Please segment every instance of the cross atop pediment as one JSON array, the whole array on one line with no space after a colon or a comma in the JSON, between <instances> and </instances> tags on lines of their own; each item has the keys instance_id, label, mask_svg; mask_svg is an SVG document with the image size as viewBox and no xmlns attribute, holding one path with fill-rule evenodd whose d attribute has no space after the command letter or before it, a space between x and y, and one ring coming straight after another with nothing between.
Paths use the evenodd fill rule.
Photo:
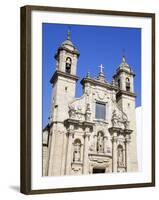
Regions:
<instances>
[{"instance_id":1,"label":"cross atop pediment","mask_svg":"<svg viewBox=\"0 0 159 200\"><path fill-rule=\"evenodd\" d=\"M100 68L100 73L103 73L104 66L102 64L98 67Z\"/></svg>"}]
</instances>

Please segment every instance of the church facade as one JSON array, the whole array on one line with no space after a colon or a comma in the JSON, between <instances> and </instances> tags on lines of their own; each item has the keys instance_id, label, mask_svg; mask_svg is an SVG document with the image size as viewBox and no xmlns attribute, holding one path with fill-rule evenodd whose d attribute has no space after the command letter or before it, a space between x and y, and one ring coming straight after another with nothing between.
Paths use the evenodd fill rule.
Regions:
<instances>
[{"instance_id":1,"label":"church facade","mask_svg":"<svg viewBox=\"0 0 159 200\"><path fill-rule=\"evenodd\" d=\"M58 49L55 55L56 63L56 69L50 81L53 88L51 111L48 124L43 131L43 176L51 176L74 175L86 174L103 173L133 172L138 170L137 158L136 129L135 100L136 96L134 92L134 77L135 75L130 66L128 65L124 56L112 79L112 84L107 81L103 71L103 67L101 64L99 73L96 78L91 78L89 72L81 81L83 89L83 95L79 98L75 98L76 83L79 79L77 75L77 63L80 54L70 39L70 35L68 34L67 38Z\"/></svg>"}]
</instances>

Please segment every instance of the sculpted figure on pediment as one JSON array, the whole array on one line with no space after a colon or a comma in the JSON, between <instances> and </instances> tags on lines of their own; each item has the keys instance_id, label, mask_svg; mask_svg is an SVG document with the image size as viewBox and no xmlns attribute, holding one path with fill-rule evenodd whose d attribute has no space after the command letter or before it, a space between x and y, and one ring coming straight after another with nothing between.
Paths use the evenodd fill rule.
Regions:
<instances>
[{"instance_id":1,"label":"sculpted figure on pediment","mask_svg":"<svg viewBox=\"0 0 159 200\"><path fill-rule=\"evenodd\" d=\"M115 109L114 108L112 115L112 121L111 119L112 123L112 126L115 127L124 128L122 129L127 128L129 127L129 123L127 117L127 115L123 112L119 110Z\"/></svg>"},{"instance_id":2,"label":"sculpted figure on pediment","mask_svg":"<svg viewBox=\"0 0 159 200\"><path fill-rule=\"evenodd\" d=\"M75 118L76 116L76 110L74 105L69 105L69 117L71 118Z\"/></svg>"},{"instance_id":3,"label":"sculpted figure on pediment","mask_svg":"<svg viewBox=\"0 0 159 200\"><path fill-rule=\"evenodd\" d=\"M115 109L112 114L112 121L111 119L112 123L113 128L114 127L118 127L119 126L118 121L119 123L119 117L117 113L116 109Z\"/></svg>"}]
</instances>

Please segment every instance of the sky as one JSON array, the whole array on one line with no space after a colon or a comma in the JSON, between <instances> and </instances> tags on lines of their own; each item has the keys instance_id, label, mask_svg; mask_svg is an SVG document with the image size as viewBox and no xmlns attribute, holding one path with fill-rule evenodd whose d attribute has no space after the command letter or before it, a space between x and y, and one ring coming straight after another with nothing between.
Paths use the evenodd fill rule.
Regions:
<instances>
[{"instance_id":1,"label":"sky","mask_svg":"<svg viewBox=\"0 0 159 200\"><path fill-rule=\"evenodd\" d=\"M56 61L54 57L56 51L61 44L67 37L67 31L70 30L71 34L71 40L80 53L80 55L77 66L77 76L80 78L77 83L76 90L76 97L82 96L82 87L80 83L81 79L86 76L86 75L89 70L91 78L94 78L98 75L100 68L98 67L102 64L104 67L104 73L107 81L111 83L113 75L120 64L123 54L125 55L126 61L130 66L136 75L134 81L134 89L137 96L136 101L136 107L141 106L141 29L137 28L110 27L104 26L91 26L75 25L59 24L43 23L42 28L42 72L43 76L42 79L43 106L42 110L43 114L43 128L48 124L48 118L51 106L51 95L52 87L50 83L50 80L55 71L55 65Z\"/></svg>"}]
</instances>

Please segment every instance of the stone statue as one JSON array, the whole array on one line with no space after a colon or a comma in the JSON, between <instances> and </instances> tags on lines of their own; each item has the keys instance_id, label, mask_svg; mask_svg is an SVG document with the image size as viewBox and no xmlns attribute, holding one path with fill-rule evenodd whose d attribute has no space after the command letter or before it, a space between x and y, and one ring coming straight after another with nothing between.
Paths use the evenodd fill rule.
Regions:
<instances>
[{"instance_id":1,"label":"stone statue","mask_svg":"<svg viewBox=\"0 0 159 200\"><path fill-rule=\"evenodd\" d=\"M75 118L76 116L76 110L74 106L73 105L69 105L69 117L71 118Z\"/></svg>"},{"instance_id":2,"label":"stone statue","mask_svg":"<svg viewBox=\"0 0 159 200\"><path fill-rule=\"evenodd\" d=\"M114 110L112 116L112 126L114 127L118 126L119 116L117 114L116 110Z\"/></svg>"},{"instance_id":3,"label":"stone statue","mask_svg":"<svg viewBox=\"0 0 159 200\"><path fill-rule=\"evenodd\" d=\"M90 146L89 149L90 151L94 151L95 149L95 142L93 141Z\"/></svg>"},{"instance_id":4,"label":"stone statue","mask_svg":"<svg viewBox=\"0 0 159 200\"><path fill-rule=\"evenodd\" d=\"M81 156L81 147L79 143L76 143L74 147L73 157L73 161L78 161L79 163Z\"/></svg>"},{"instance_id":5,"label":"stone statue","mask_svg":"<svg viewBox=\"0 0 159 200\"><path fill-rule=\"evenodd\" d=\"M103 152L104 148L103 143L103 136L102 132L99 132L97 139L97 151L99 152Z\"/></svg>"},{"instance_id":6,"label":"stone statue","mask_svg":"<svg viewBox=\"0 0 159 200\"><path fill-rule=\"evenodd\" d=\"M86 106L86 111L85 118L86 116L86 121L90 121L91 119L90 105L89 102Z\"/></svg>"},{"instance_id":7,"label":"stone statue","mask_svg":"<svg viewBox=\"0 0 159 200\"><path fill-rule=\"evenodd\" d=\"M123 149L122 148L118 148L118 164L119 166L123 166L124 165L123 160Z\"/></svg>"}]
</instances>

